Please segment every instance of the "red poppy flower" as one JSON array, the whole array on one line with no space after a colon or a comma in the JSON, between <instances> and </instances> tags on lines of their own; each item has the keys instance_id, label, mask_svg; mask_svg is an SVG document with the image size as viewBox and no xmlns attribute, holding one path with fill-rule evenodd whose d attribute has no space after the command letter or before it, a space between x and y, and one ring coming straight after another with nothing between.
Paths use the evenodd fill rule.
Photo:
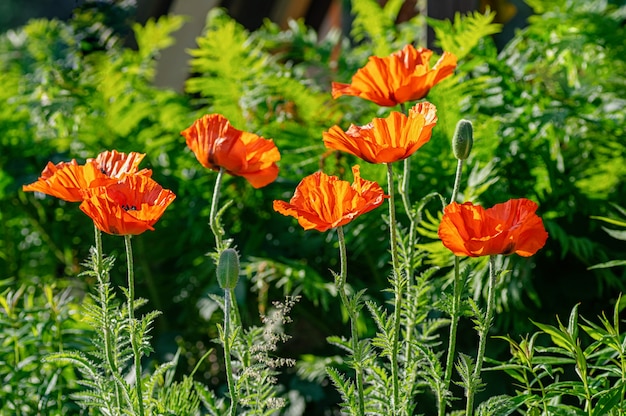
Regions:
<instances>
[{"instance_id":1,"label":"red poppy flower","mask_svg":"<svg viewBox=\"0 0 626 416\"><path fill-rule=\"evenodd\" d=\"M148 169L143 169L138 172L138 166L146 155L144 154L135 152L131 152L127 154L116 150L106 151L101 153L96 157L95 162L102 173L111 178L120 178L124 175L129 174L138 174L147 176L151 176L152 171Z\"/></svg>"},{"instance_id":2,"label":"red poppy flower","mask_svg":"<svg viewBox=\"0 0 626 416\"><path fill-rule=\"evenodd\" d=\"M278 175L278 167L276 163L280 158L279 152L272 140L266 139L251 133L241 131L232 127L226 118L218 114L210 114L198 119L188 128L180 133L186 138L187 145L195 154L197 159L204 167L215 170L222 168L230 174L244 177L253 187L258 188L265 186L274 181Z\"/></svg>"},{"instance_id":3,"label":"red poppy flower","mask_svg":"<svg viewBox=\"0 0 626 416\"><path fill-rule=\"evenodd\" d=\"M445 246L458 256L470 256L475 257L500 254L506 255L515 253L524 257L531 256L544 246L548 236L541 219L535 213L537 204L527 199L513 199L503 203L494 205L492 208L486 209L468 202L463 204L452 203L445 208L443 217L439 227L438 234Z\"/></svg>"},{"instance_id":4,"label":"red poppy flower","mask_svg":"<svg viewBox=\"0 0 626 416\"><path fill-rule=\"evenodd\" d=\"M68 162L61 162L55 165L50 161L37 181L31 184L23 186L23 191L34 191L39 192L62 199L69 202L78 202L83 200L82 191L90 186L92 182L98 179L107 179L107 176L100 171L94 162L89 162L84 165L79 165L75 160Z\"/></svg>"},{"instance_id":5,"label":"red poppy flower","mask_svg":"<svg viewBox=\"0 0 626 416\"><path fill-rule=\"evenodd\" d=\"M138 235L147 230L154 230L153 226L162 215L169 204L175 199L175 195L172 191L164 189L154 180L144 175L127 175L115 182L107 185L89 189L85 192L86 196L79 208L91 218L98 229L109 234L120 235Z\"/></svg>"},{"instance_id":6,"label":"red poppy flower","mask_svg":"<svg viewBox=\"0 0 626 416\"><path fill-rule=\"evenodd\" d=\"M284 215L296 217L299 223L305 230L314 229L323 232L346 224L360 215L370 211L382 204L384 199L388 197L376 182L361 179L359 165L352 168L354 179L353 185L346 181L340 180L334 176L329 176L321 172L317 172L304 178L296 188L295 192L289 203L274 200L273 206L274 210Z\"/></svg>"},{"instance_id":7,"label":"red poppy flower","mask_svg":"<svg viewBox=\"0 0 626 416\"><path fill-rule=\"evenodd\" d=\"M407 158L423 145L430 140L433 128L437 122L436 107L428 102L421 102L410 109L408 117L398 112L393 112L386 118L376 118L370 123L364 126L351 125L345 133L339 126L335 126L323 133L324 144L329 148L350 153L370 163L390 163Z\"/></svg>"},{"instance_id":8,"label":"red poppy flower","mask_svg":"<svg viewBox=\"0 0 626 416\"><path fill-rule=\"evenodd\" d=\"M433 67L429 67L429 61L432 55L432 51L425 48L415 49L410 43L401 50L383 58L372 56L364 67L358 70L352 78L351 84L332 82L332 95L334 99L344 95L358 96L371 101L381 106L392 106L424 98L435 84L452 74L457 64L457 57L446 51Z\"/></svg>"}]
</instances>

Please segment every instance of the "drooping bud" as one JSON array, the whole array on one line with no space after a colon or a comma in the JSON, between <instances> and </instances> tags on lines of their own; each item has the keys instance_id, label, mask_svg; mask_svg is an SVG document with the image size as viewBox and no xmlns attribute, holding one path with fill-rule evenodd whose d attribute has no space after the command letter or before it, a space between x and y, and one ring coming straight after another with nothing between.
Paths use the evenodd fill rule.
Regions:
<instances>
[{"instance_id":1,"label":"drooping bud","mask_svg":"<svg viewBox=\"0 0 626 416\"><path fill-rule=\"evenodd\" d=\"M452 142L452 148L454 156L459 160L464 160L468 158L473 145L473 130L472 123L468 120L462 119L457 123Z\"/></svg>"},{"instance_id":2,"label":"drooping bud","mask_svg":"<svg viewBox=\"0 0 626 416\"><path fill-rule=\"evenodd\" d=\"M219 258L216 271L218 283L223 290L230 290L235 288L238 282L240 269L239 262L239 256L236 250L229 248L222 251Z\"/></svg>"}]
</instances>

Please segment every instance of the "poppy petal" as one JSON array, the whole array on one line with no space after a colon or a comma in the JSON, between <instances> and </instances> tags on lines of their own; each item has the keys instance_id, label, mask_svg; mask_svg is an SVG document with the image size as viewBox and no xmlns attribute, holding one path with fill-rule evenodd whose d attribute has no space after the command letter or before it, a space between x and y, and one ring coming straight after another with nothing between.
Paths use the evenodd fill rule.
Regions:
<instances>
[{"instance_id":1,"label":"poppy petal","mask_svg":"<svg viewBox=\"0 0 626 416\"><path fill-rule=\"evenodd\" d=\"M180 132L186 139L187 146L192 150L198 160L204 167L215 170L222 168L229 174L244 177L253 187L258 188L265 186L274 181L278 175L278 167L275 163L280 160L280 154L273 141L248 132L241 131L231 126L228 120L220 114L212 114L204 116L197 120L188 128Z\"/></svg>"},{"instance_id":2,"label":"poppy petal","mask_svg":"<svg viewBox=\"0 0 626 416\"><path fill-rule=\"evenodd\" d=\"M424 98L429 92L432 87L452 74L457 65L457 58L449 52L444 52L435 65L431 69L429 63L433 51L425 48L416 49L410 44L386 57L370 57L366 65L358 70L353 77L350 84L333 82L331 88L332 97L337 98L343 95L357 96L373 102L378 105L391 107L399 104Z\"/></svg>"},{"instance_id":3,"label":"poppy petal","mask_svg":"<svg viewBox=\"0 0 626 416\"><path fill-rule=\"evenodd\" d=\"M456 255L474 257L499 254L506 255L515 253L525 257L531 256L544 246L548 236L543 225L541 218L536 215L537 204L527 199L513 199L501 204L497 204L488 209L469 203L460 204L453 202L446 207L439 227L438 234L444 245Z\"/></svg>"},{"instance_id":4,"label":"poppy petal","mask_svg":"<svg viewBox=\"0 0 626 416\"><path fill-rule=\"evenodd\" d=\"M388 196L384 195L384 191L377 183L360 178L359 166L353 167L354 180L353 185L334 176L329 176L321 172L317 172L304 178L297 187L289 203L282 201L274 201L273 206L274 210L284 215L295 217L305 230L314 229L323 232L347 224L357 217L381 205Z\"/></svg>"}]
</instances>

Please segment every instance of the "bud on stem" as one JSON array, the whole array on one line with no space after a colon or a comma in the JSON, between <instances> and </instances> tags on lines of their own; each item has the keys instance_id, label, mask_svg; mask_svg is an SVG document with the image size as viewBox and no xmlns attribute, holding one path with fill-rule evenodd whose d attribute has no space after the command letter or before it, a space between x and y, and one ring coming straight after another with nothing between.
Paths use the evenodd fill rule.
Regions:
<instances>
[{"instance_id":1,"label":"bud on stem","mask_svg":"<svg viewBox=\"0 0 626 416\"><path fill-rule=\"evenodd\" d=\"M452 142L452 148L454 156L459 160L464 160L468 158L473 145L473 130L472 123L468 120L462 119L457 123Z\"/></svg>"},{"instance_id":2,"label":"bud on stem","mask_svg":"<svg viewBox=\"0 0 626 416\"><path fill-rule=\"evenodd\" d=\"M216 271L218 283L223 290L231 290L235 288L239 279L239 272L240 270L238 253L233 248L229 248L222 251L219 258Z\"/></svg>"}]
</instances>

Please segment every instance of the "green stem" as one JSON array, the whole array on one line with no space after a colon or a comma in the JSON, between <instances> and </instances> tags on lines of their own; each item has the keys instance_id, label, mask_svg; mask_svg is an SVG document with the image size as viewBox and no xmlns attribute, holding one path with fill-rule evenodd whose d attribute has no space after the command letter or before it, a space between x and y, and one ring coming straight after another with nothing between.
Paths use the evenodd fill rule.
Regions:
<instances>
[{"instance_id":1,"label":"green stem","mask_svg":"<svg viewBox=\"0 0 626 416\"><path fill-rule=\"evenodd\" d=\"M236 414L238 400L233 377L231 358L230 337L231 327L230 329L231 321L231 309L233 290L231 289L225 289L224 306L224 338L223 342L224 346L224 357L228 388L231 400L229 411L229 416L235 416Z\"/></svg>"},{"instance_id":2,"label":"green stem","mask_svg":"<svg viewBox=\"0 0 626 416\"><path fill-rule=\"evenodd\" d=\"M128 314L130 334L130 338L134 361L135 373L135 387L138 404L138 408L139 416L143 416L144 412L142 388L142 378L141 355L140 346L138 343L138 322L134 317L134 299L135 295L134 286L134 272L131 239L131 235L124 235L127 261L128 279Z\"/></svg>"},{"instance_id":3,"label":"green stem","mask_svg":"<svg viewBox=\"0 0 626 416\"><path fill-rule=\"evenodd\" d=\"M495 287L496 281L495 260L495 256L491 255L489 258L489 273L488 292L487 307L485 319L480 325L479 342L476 364L475 368L474 368L472 380L470 380L467 397L466 416L472 416L473 412L473 408L474 396L476 392L477 382L474 380L479 380L484 358L487 338L491 325L493 319L495 303Z\"/></svg>"},{"instance_id":4,"label":"green stem","mask_svg":"<svg viewBox=\"0 0 626 416\"><path fill-rule=\"evenodd\" d=\"M462 288L460 277L460 266L459 257L454 256L454 263L453 301L451 315L451 320L449 332L449 340L444 379L444 391L449 390L454 363L457 333L460 316ZM463 160L459 159L457 165L454 185L450 202L455 202L459 191L462 173L463 164ZM446 403L439 402L439 416L445 415Z\"/></svg>"},{"instance_id":5,"label":"green stem","mask_svg":"<svg viewBox=\"0 0 626 416\"><path fill-rule=\"evenodd\" d=\"M94 225L95 259L94 264L99 286L98 290L100 297L100 306L104 316L104 320L102 328L103 331L105 355L111 374L116 381L115 385L115 404L117 412L121 410L120 380L118 367L113 354L111 329L108 308L108 302L106 296L107 286L109 280L103 265L102 232Z\"/></svg>"},{"instance_id":6,"label":"green stem","mask_svg":"<svg viewBox=\"0 0 626 416\"><path fill-rule=\"evenodd\" d=\"M450 203L455 202L457 198L460 186L461 176L462 174L463 160L459 159L457 163L456 175L455 176L455 181L451 198Z\"/></svg>"},{"instance_id":7,"label":"green stem","mask_svg":"<svg viewBox=\"0 0 626 416\"><path fill-rule=\"evenodd\" d=\"M409 228L408 239L406 249L407 250L404 268L408 280L406 285L413 290L414 283L414 268L413 266L414 254L413 250L415 245L417 221L416 215L413 211L410 199L411 158L409 157L403 160L403 172L401 184L399 190L400 195L404 206L405 212L409 220ZM411 341L413 333L414 324L413 320L409 320L406 324L406 362L411 362L413 355L413 344ZM400 106L402 114L407 114L404 102Z\"/></svg>"},{"instance_id":8,"label":"green stem","mask_svg":"<svg viewBox=\"0 0 626 416\"><path fill-rule=\"evenodd\" d=\"M339 226L337 230L340 252L340 259L341 269L338 283L340 296L343 303L349 313L351 330L351 339L356 377L359 411L360 416L365 415L364 405L363 382L362 357L357 353L358 349L357 312L349 302L345 286L347 279L347 259L345 238L343 231L343 227Z\"/></svg>"},{"instance_id":9,"label":"green stem","mask_svg":"<svg viewBox=\"0 0 626 416\"><path fill-rule=\"evenodd\" d=\"M397 228L395 210L394 185L392 164L387 162L387 174L389 201L390 245L393 271L395 282L394 288L395 296L394 314L393 318L394 328L392 346L391 362L393 395L392 400L394 411L398 412L399 406L399 371L398 354L399 348L401 315L403 292L404 284L401 280L401 274L398 257L397 248Z\"/></svg>"},{"instance_id":10,"label":"green stem","mask_svg":"<svg viewBox=\"0 0 626 416\"><path fill-rule=\"evenodd\" d=\"M220 167L216 180L213 193L211 206L210 217L210 222L209 224L215 238L216 250L219 254L223 249L223 239L222 241L223 232L217 220L218 205L220 194L221 184L224 172L224 168Z\"/></svg>"},{"instance_id":11,"label":"green stem","mask_svg":"<svg viewBox=\"0 0 626 416\"><path fill-rule=\"evenodd\" d=\"M444 382L444 391L449 390L454 362L457 332L460 315L461 289L459 259L456 255L454 258L454 274L453 301L451 315L451 322L449 332L449 342L446 362ZM446 403L440 401L439 406L439 416L445 415Z\"/></svg>"},{"instance_id":12,"label":"green stem","mask_svg":"<svg viewBox=\"0 0 626 416\"><path fill-rule=\"evenodd\" d=\"M409 196L410 170L410 164L411 166L410 157L403 160L403 173L402 180L399 192L404 206L405 211L410 222L410 226L407 246L408 252L406 256L406 263L405 267L408 279L409 279L409 285L413 285L413 276L412 257L415 240L416 219L414 213L412 212L412 208Z\"/></svg>"},{"instance_id":13,"label":"green stem","mask_svg":"<svg viewBox=\"0 0 626 416\"><path fill-rule=\"evenodd\" d=\"M399 191L404 207L407 216L410 222L410 226L407 246L408 248L407 258L405 268L409 286L413 286L413 275L412 258L415 239L416 218L412 210L412 207L409 195L410 194L411 162L411 157L406 157L403 162L403 173ZM402 114L406 114L406 110L403 102L400 106Z\"/></svg>"},{"instance_id":14,"label":"green stem","mask_svg":"<svg viewBox=\"0 0 626 416\"><path fill-rule=\"evenodd\" d=\"M389 200L388 198L389 208L390 234L392 265L394 273L398 273L398 278L400 269L397 250L397 229L395 209L394 184L392 164L387 162L387 174L388 188Z\"/></svg>"}]
</instances>

